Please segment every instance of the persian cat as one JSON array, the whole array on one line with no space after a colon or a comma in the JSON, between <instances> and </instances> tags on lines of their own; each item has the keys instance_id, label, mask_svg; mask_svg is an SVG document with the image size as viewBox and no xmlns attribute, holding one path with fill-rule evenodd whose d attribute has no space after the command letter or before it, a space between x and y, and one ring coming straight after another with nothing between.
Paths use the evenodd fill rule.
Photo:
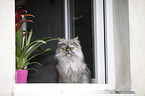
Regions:
<instances>
[{"instance_id":1,"label":"persian cat","mask_svg":"<svg viewBox=\"0 0 145 96\"><path fill-rule=\"evenodd\" d=\"M90 82L90 72L85 62L84 61L84 57L81 49L81 45L79 43L78 37L76 37L76 38L68 40L62 39L59 40L58 45L58 49L57 47L55 58L57 59L58 63L56 66L57 69L59 74L59 82L72 83L86 83Z\"/></svg>"}]
</instances>

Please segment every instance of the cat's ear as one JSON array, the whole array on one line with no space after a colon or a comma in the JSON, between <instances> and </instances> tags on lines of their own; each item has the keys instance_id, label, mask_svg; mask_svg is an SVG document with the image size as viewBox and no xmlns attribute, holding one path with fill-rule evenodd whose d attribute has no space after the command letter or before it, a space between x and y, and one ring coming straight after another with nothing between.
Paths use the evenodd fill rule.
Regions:
<instances>
[{"instance_id":1,"label":"cat's ear","mask_svg":"<svg viewBox=\"0 0 145 96\"><path fill-rule=\"evenodd\" d=\"M73 39L78 40L78 36Z\"/></svg>"},{"instance_id":2,"label":"cat's ear","mask_svg":"<svg viewBox=\"0 0 145 96\"><path fill-rule=\"evenodd\" d=\"M78 40L78 36L73 39L73 43L79 44L81 42Z\"/></svg>"},{"instance_id":3,"label":"cat's ear","mask_svg":"<svg viewBox=\"0 0 145 96\"><path fill-rule=\"evenodd\" d=\"M64 43L64 39L59 38L58 43L59 44L63 44Z\"/></svg>"}]
</instances>

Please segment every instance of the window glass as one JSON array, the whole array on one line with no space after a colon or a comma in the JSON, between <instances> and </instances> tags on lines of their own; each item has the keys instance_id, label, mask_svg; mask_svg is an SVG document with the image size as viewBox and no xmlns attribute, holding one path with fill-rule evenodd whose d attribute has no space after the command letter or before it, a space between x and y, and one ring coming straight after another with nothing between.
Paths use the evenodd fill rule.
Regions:
<instances>
[{"instance_id":1,"label":"window glass","mask_svg":"<svg viewBox=\"0 0 145 96\"><path fill-rule=\"evenodd\" d=\"M50 37L54 38L56 37L65 38L65 26L64 13L65 15L64 8L64 1L66 0L42 0L44 1L36 0L26 0L22 1L20 0L16 0L16 7L20 6L28 11L28 13L33 14L36 18L27 17L29 20L29 18L33 19L34 23L27 23L27 29L29 32L32 28L33 30L33 40L44 37ZM94 59L96 59L94 49L94 43L93 20L93 0L68 0L69 2L69 14L70 20L69 24L70 30L70 38L73 38L78 36L81 44L83 53L84 53L85 61L87 64L91 72L91 75L92 79L95 78L96 66ZM32 61L41 63L43 65L42 66L35 64L29 66L30 68L34 68L40 71L38 72L37 72L33 70L29 70L28 79L28 83L54 83L58 81L58 73L56 69L56 62L54 58L56 47L57 49L57 41L53 41L44 46L42 46L42 50L49 47L53 49L52 50L34 58ZM39 50L37 50L32 54L35 54L39 52Z\"/></svg>"}]
</instances>

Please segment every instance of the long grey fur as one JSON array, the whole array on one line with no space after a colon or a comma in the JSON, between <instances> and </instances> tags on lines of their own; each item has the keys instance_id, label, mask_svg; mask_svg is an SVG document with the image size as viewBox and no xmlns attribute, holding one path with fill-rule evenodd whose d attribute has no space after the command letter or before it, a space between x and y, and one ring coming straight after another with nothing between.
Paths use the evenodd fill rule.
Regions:
<instances>
[{"instance_id":1,"label":"long grey fur","mask_svg":"<svg viewBox=\"0 0 145 96\"><path fill-rule=\"evenodd\" d=\"M59 40L58 45L58 49L57 47L55 58L57 59L58 63L56 66L57 69L59 74L59 82L64 83L62 82L69 83L89 83L90 81L90 77L91 79L89 68L88 68L86 63L84 61L84 56L82 51L81 46L77 37L76 38L68 40L62 39Z\"/></svg>"}]
</instances>

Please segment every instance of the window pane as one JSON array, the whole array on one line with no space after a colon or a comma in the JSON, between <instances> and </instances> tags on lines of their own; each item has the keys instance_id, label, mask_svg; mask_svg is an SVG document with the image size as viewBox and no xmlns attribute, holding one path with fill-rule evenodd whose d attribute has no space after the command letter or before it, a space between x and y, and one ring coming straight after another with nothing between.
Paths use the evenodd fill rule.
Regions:
<instances>
[{"instance_id":1,"label":"window pane","mask_svg":"<svg viewBox=\"0 0 145 96\"><path fill-rule=\"evenodd\" d=\"M32 14L37 17L35 18L27 17L33 19L34 23L27 23L27 30L30 31L32 27L33 31L33 40L44 37L52 37L52 38L56 37L65 38L65 28L64 7L65 9L64 2L65 0L45 0L41 1L35 0L37 1L31 0L26 0L25 2L17 3L20 0L16 0L16 7L20 6L24 8L28 11L28 13ZM94 27L94 22L93 15L94 17L93 9L93 0L66 0L68 1L69 1L69 7L67 7L69 11L69 18L70 38L74 38L74 37L78 36L81 44L83 53L84 53L85 61L87 64L91 72L92 79L96 78L97 76L95 72L96 72L97 68L95 68L97 65L94 59L98 59L95 57L94 32L93 25ZM57 47L57 41L49 42L46 46L42 46L42 50L49 47L53 49L52 50L37 57L32 60L33 61L41 63L44 66L40 66L36 64L30 66L28 67L33 68L38 69L40 73L39 73L35 71L29 70L28 78L28 82L57 82L58 75L55 65L56 67L56 62L54 59L55 51ZM38 50L33 53L34 54L39 52L39 50Z\"/></svg>"}]
</instances>

